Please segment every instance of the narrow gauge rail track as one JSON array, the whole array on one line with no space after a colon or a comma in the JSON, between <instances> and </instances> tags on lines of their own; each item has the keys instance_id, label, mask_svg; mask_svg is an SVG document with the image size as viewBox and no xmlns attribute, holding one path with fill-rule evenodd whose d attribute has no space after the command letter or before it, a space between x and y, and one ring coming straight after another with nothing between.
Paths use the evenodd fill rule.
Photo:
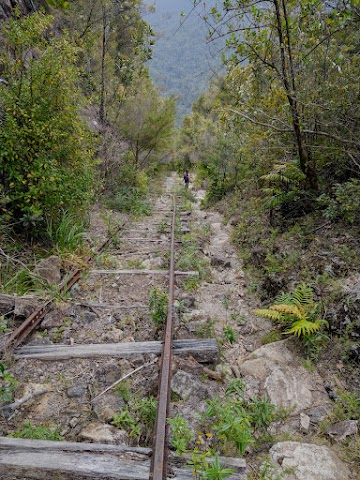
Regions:
<instances>
[{"instance_id":1,"label":"narrow gauge rail track","mask_svg":"<svg viewBox=\"0 0 360 480\"><path fill-rule=\"evenodd\" d=\"M168 308L163 341L159 371L158 399L153 439L153 447L150 451L150 459L149 480L166 480L168 472L168 450L167 419L169 415L171 368L173 345L173 326L174 292L175 274L190 273L195 272L175 272L175 247L177 243L175 239L176 209L175 197L172 197L172 209L161 210L161 212L172 212L170 244L170 260L168 290ZM44 316L51 308L52 301L49 300L26 319L24 323L13 332L8 341L8 345L13 348L19 346L39 324ZM68 292L80 278L82 270L80 269L73 272L62 288L62 292ZM139 466L139 477L133 472L133 476L127 477L128 473L116 478L144 478L144 473ZM108 238L97 250L97 254L101 253L112 239ZM7 448L13 445L0 437L0 448ZM217 347L213 340L207 347L217 356ZM179 471L178 476L185 479L192 475ZM190 339L190 349L196 349L196 341ZM27 444L19 442L19 450L27 448ZM24 358L26 358L26 353L32 346L22 347L25 352ZM204 349L204 340L199 345L199 350ZM35 450L37 446L33 445L28 447ZM117 230L124 228L125 222ZM148 270L153 273L160 273L153 270ZM185 340L185 353L187 347ZM71 351L73 346L68 346ZM178 353L181 349L177 346ZM87 261L91 263L91 257ZM19 348L16 353L21 352ZM48 448L45 444L43 448ZM123 271L127 273L131 271Z\"/></svg>"},{"instance_id":2,"label":"narrow gauge rail track","mask_svg":"<svg viewBox=\"0 0 360 480\"><path fill-rule=\"evenodd\" d=\"M50 310L54 300L50 299L29 315L23 323L13 331L7 340L5 348L10 349L15 348L22 344L36 328L40 323L44 317ZM69 278L67 278L60 289L60 293L68 293L71 289L79 280L84 269L76 269L76 270L69 272ZM113 237L108 237L97 249L94 255L97 255L104 251ZM113 236L121 230L127 224L124 221L116 230L113 234ZM92 261L93 257L88 257L87 262L89 265Z\"/></svg>"}]
</instances>

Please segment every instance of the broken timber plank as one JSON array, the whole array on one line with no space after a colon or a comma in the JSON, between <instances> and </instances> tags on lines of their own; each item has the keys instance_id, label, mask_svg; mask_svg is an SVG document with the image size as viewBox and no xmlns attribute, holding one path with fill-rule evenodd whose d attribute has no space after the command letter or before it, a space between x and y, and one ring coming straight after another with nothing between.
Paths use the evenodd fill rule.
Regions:
<instances>
[{"instance_id":1,"label":"broken timber plank","mask_svg":"<svg viewBox=\"0 0 360 480\"><path fill-rule=\"evenodd\" d=\"M84 478L114 480L148 480L149 473L151 449L144 448L92 443L47 441L0 437L0 478L6 478L11 475L20 479L29 478L40 480L53 480L61 478L61 480L75 480L79 478ZM192 468L178 468L177 458L173 456L170 460L171 479L176 480L193 480ZM226 464L234 468L237 472L228 477L229 480L237 480L242 479L245 472L246 465L244 459L228 459L222 457Z\"/></svg>"},{"instance_id":2,"label":"broken timber plank","mask_svg":"<svg viewBox=\"0 0 360 480\"><path fill-rule=\"evenodd\" d=\"M139 342L100 344L66 345L57 344L51 345L29 345L18 348L15 352L15 358L20 359L34 358L44 360L61 360L75 358L119 357L124 358L134 355L149 354L160 355L162 348L162 341L149 341L147 342ZM174 340L173 345L173 353L177 355L191 355L200 362L210 362L215 360L218 356L218 347L215 339L190 339L186 340Z\"/></svg>"},{"instance_id":3,"label":"broken timber plank","mask_svg":"<svg viewBox=\"0 0 360 480\"><path fill-rule=\"evenodd\" d=\"M90 270L89 274L115 274L119 275L134 274L152 275L153 274L166 275L170 274L168 270L161 270L139 269L125 269L123 270ZM188 275L199 276L199 271L175 271L174 274L179 276L184 275Z\"/></svg>"}]
</instances>

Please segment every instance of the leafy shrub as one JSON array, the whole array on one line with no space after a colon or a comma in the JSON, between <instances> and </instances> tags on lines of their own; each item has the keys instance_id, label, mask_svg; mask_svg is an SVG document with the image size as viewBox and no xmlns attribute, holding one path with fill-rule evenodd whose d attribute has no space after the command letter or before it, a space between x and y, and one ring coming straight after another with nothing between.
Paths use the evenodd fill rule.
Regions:
<instances>
[{"instance_id":1,"label":"leafy shrub","mask_svg":"<svg viewBox=\"0 0 360 480\"><path fill-rule=\"evenodd\" d=\"M188 448L194 437L192 430L190 429L187 421L179 414L173 417L168 419L168 423L171 428L171 435L170 442L171 446L175 449L177 454L181 456Z\"/></svg>"},{"instance_id":2,"label":"leafy shrub","mask_svg":"<svg viewBox=\"0 0 360 480\"><path fill-rule=\"evenodd\" d=\"M360 180L356 179L352 179L342 184L337 184L335 185L331 194L322 194L318 199L319 204L324 208L323 214L326 219L331 220L343 220L347 223L351 224L356 222L359 218L360 204Z\"/></svg>"},{"instance_id":3,"label":"leafy shrub","mask_svg":"<svg viewBox=\"0 0 360 480\"><path fill-rule=\"evenodd\" d=\"M141 400L134 399L119 412L119 414L115 414L111 423L119 428L126 430L133 439L138 443L142 439L144 443L147 443L151 437L153 427L155 422L156 412L156 401L152 396L151 396L140 399Z\"/></svg>"},{"instance_id":4,"label":"leafy shrub","mask_svg":"<svg viewBox=\"0 0 360 480\"><path fill-rule=\"evenodd\" d=\"M80 116L80 105L77 85L78 77L78 69L77 64L78 48L72 45L68 35L55 36L45 35L53 21L53 17L39 13L35 13L19 19L11 19L3 26L4 46L0 61L4 76L8 81L8 85L0 84L0 95L2 103L2 123L0 131L0 162L2 167L0 194L0 216L3 221L12 221L14 226L20 229L26 228L25 232L30 235L43 233L46 227L45 219L57 220L65 206L69 212L80 212L90 197L93 180L93 171L92 136Z\"/></svg>"},{"instance_id":5,"label":"leafy shrub","mask_svg":"<svg viewBox=\"0 0 360 480\"><path fill-rule=\"evenodd\" d=\"M274 417L274 407L265 396L259 399L253 398L247 402L243 399L244 385L241 380L232 381L226 391L226 395L224 399L220 399L216 396L211 400L207 400L208 408L201 418L207 422L207 427L216 433L217 438L221 445L221 449L226 452L231 444L235 445L240 454L244 454L248 446L255 442L253 436L255 429L265 428L270 424Z\"/></svg>"}]
</instances>

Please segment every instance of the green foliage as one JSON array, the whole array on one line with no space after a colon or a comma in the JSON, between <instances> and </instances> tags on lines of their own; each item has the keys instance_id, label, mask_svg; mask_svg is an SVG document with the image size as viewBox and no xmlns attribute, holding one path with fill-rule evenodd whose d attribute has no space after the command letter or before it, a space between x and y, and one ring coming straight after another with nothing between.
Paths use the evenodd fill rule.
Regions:
<instances>
[{"instance_id":1,"label":"green foliage","mask_svg":"<svg viewBox=\"0 0 360 480\"><path fill-rule=\"evenodd\" d=\"M108 207L109 208L131 214L136 217L151 214L151 206L149 198L149 188L147 175L143 172L138 172L132 167L126 167L121 170L116 181L116 186L113 187L113 195L105 201Z\"/></svg>"},{"instance_id":2,"label":"green foliage","mask_svg":"<svg viewBox=\"0 0 360 480\"><path fill-rule=\"evenodd\" d=\"M121 130L122 138L128 142L131 154L129 158L135 171L142 169L149 165L152 157L157 154L167 150L171 145L174 132L175 110L175 103L173 99L169 98L162 98L149 79L144 77L135 82L134 87L124 100L121 109L121 115L117 121Z\"/></svg>"},{"instance_id":3,"label":"green foliage","mask_svg":"<svg viewBox=\"0 0 360 480\"><path fill-rule=\"evenodd\" d=\"M11 222L19 229L26 227L27 235L37 233L45 228L45 220L58 221L65 207L71 213L75 211L79 214L90 197L92 181L92 139L80 116L80 104L77 85L77 71L78 50L65 33L60 36L46 35L53 22L52 17L40 13L36 13L19 19L11 19L3 26L4 48L0 59L3 69L3 75L8 81L8 85L0 84L0 95L2 99L2 124L0 132L0 162L2 166L0 194L1 216L4 221Z\"/></svg>"},{"instance_id":4,"label":"green foliage","mask_svg":"<svg viewBox=\"0 0 360 480\"><path fill-rule=\"evenodd\" d=\"M204 323L200 326L197 327L195 332L197 337L204 338L214 338L216 337L215 326L215 320L211 320L209 319Z\"/></svg>"},{"instance_id":5,"label":"green foliage","mask_svg":"<svg viewBox=\"0 0 360 480\"><path fill-rule=\"evenodd\" d=\"M198 480L222 480L234 473L234 470L223 465L220 462L219 456L208 449L208 450L204 452L197 449L194 449L191 453L191 460L188 460L187 464L192 467L194 478Z\"/></svg>"},{"instance_id":6,"label":"green foliage","mask_svg":"<svg viewBox=\"0 0 360 480\"><path fill-rule=\"evenodd\" d=\"M280 332L277 330L272 330L272 331L268 333L263 337L261 338L261 342L263 345L271 343L282 340L282 336Z\"/></svg>"},{"instance_id":7,"label":"green foliage","mask_svg":"<svg viewBox=\"0 0 360 480\"><path fill-rule=\"evenodd\" d=\"M4 316L2 314L0 317L0 335L7 332L8 330L8 323Z\"/></svg>"},{"instance_id":8,"label":"green foliage","mask_svg":"<svg viewBox=\"0 0 360 480\"><path fill-rule=\"evenodd\" d=\"M264 208L272 210L276 208L276 207L299 203L304 195L304 191L301 189L301 185L304 184L305 176L301 170L297 161L295 162L290 162L274 165L271 172L261 176L260 179L267 186L261 189L265 195Z\"/></svg>"},{"instance_id":9,"label":"green foliage","mask_svg":"<svg viewBox=\"0 0 360 480\"><path fill-rule=\"evenodd\" d=\"M244 386L241 380L236 380L227 387L225 398L221 400L216 396L211 400L207 400L208 408L201 418L207 422L207 427L216 432L216 436L220 444L220 448L225 452L229 449L231 445L235 445L240 454L244 454L248 446L254 443L253 433L255 429L266 428L272 421L274 417L274 407L265 396L259 399L253 398L247 403L243 397Z\"/></svg>"},{"instance_id":10,"label":"green foliage","mask_svg":"<svg viewBox=\"0 0 360 480\"><path fill-rule=\"evenodd\" d=\"M338 397L335 402L331 415L331 422L337 422L347 420L360 420L360 397L354 392L342 391L338 393Z\"/></svg>"},{"instance_id":11,"label":"green foliage","mask_svg":"<svg viewBox=\"0 0 360 480\"><path fill-rule=\"evenodd\" d=\"M136 398L131 400L119 413L114 415L112 422L118 428L126 430L129 434L130 438L134 439L138 444L142 438L144 444L149 441L155 421L156 413L156 400L151 396L137 400Z\"/></svg>"},{"instance_id":12,"label":"green foliage","mask_svg":"<svg viewBox=\"0 0 360 480\"><path fill-rule=\"evenodd\" d=\"M325 218L332 221L337 220L341 220L352 225L358 219L360 207L360 180L354 178L342 184L336 184L331 195L327 194L322 194L318 199L319 204L324 208L323 214Z\"/></svg>"},{"instance_id":13,"label":"green foliage","mask_svg":"<svg viewBox=\"0 0 360 480\"><path fill-rule=\"evenodd\" d=\"M16 390L17 386L17 381L7 369L5 364L0 363L0 400L3 402L8 402L12 401L13 395Z\"/></svg>"},{"instance_id":14,"label":"green foliage","mask_svg":"<svg viewBox=\"0 0 360 480\"><path fill-rule=\"evenodd\" d=\"M176 264L176 269L182 271L198 271L200 279L204 279L209 270L209 261L207 258L203 258L199 257L197 244L190 242L184 245L181 253L177 255Z\"/></svg>"},{"instance_id":15,"label":"green foliage","mask_svg":"<svg viewBox=\"0 0 360 480\"><path fill-rule=\"evenodd\" d=\"M37 439L57 441L63 440L60 434L60 427L56 426L42 425L34 425L29 421L25 421L20 427L17 431L10 435L10 437L18 438L33 439Z\"/></svg>"},{"instance_id":16,"label":"green foliage","mask_svg":"<svg viewBox=\"0 0 360 480\"><path fill-rule=\"evenodd\" d=\"M316 332L320 330L322 326L327 325L327 321L317 318L317 314L319 308L313 298L313 290L305 284L301 284L295 289L293 293L288 293L280 295L277 299L276 303L267 309L258 309L254 311L258 316L262 316L284 325L286 329L283 334L292 334L298 337L304 337L308 335L312 335Z\"/></svg>"},{"instance_id":17,"label":"green foliage","mask_svg":"<svg viewBox=\"0 0 360 480\"><path fill-rule=\"evenodd\" d=\"M114 415L111 423L120 429L128 431L131 438L138 437L140 436L140 427L138 423L130 411L130 408L126 405L119 413Z\"/></svg>"},{"instance_id":18,"label":"green foliage","mask_svg":"<svg viewBox=\"0 0 360 480\"><path fill-rule=\"evenodd\" d=\"M189 428L188 423L180 414L178 414L172 418L168 418L168 423L171 427L171 431L170 444L175 450L178 455L182 456L182 454L188 450L190 444L194 439L193 431Z\"/></svg>"},{"instance_id":19,"label":"green foliage","mask_svg":"<svg viewBox=\"0 0 360 480\"><path fill-rule=\"evenodd\" d=\"M107 206L112 209L117 210L121 212L128 213L132 214L135 218L145 215L151 215L151 206L149 200L146 195L142 194L144 193L136 187L128 187L121 187L119 191L111 198L106 201Z\"/></svg>"},{"instance_id":20,"label":"green foliage","mask_svg":"<svg viewBox=\"0 0 360 480\"><path fill-rule=\"evenodd\" d=\"M63 212L58 222L55 224L54 220L49 219L47 223L47 233L56 251L60 253L69 253L74 252L83 245L84 235L84 224L78 221L74 215L68 212Z\"/></svg>"},{"instance_id":21,"label":"green foliage","mask_svg":"<svg viewBox=\"0 0 360 480\"><path fill-rule=\"evenodd\" d=\"M228 326L225 326L223 330L224 336L225 341L230 342L228 343L232 344L236 343L237 337L237 335L235 331L231 326L227 325Z\"/></svg>"},{"instance_id":22,"label":"green foliage","mask_svg":"<svg viewBox=\"0 0 360 480\"><path fill-rule=\"evenodd\" d=\"M165 323L167 315L168 305L168 293L164 292L159 289L154 287L150 289L149 302L149 312L151 320L158 329Z\"/></svg>"}]
</instances>

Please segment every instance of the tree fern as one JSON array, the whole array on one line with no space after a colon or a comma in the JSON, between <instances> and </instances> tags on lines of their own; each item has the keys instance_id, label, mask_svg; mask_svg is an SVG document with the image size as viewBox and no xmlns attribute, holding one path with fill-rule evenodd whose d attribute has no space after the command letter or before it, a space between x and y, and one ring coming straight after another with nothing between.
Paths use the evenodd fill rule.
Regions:
<instances>
[{"instance_id":1,"label":"tree fern","mask_svg":"<svg viewBox=\"0 0 360 480\"><path fill-rule=\"evenodd\" d=\"M283 293L277 298L275 304L266 309L259 309L255 310L256 314L289 327L282 333L287 334L292 334L299 337L311 335L320 330L323 325L328 325L326 321L316 317L318 306L313 297L313 290L307 284L301 284L291 293Z\"/></svg>"}]
</instances>

